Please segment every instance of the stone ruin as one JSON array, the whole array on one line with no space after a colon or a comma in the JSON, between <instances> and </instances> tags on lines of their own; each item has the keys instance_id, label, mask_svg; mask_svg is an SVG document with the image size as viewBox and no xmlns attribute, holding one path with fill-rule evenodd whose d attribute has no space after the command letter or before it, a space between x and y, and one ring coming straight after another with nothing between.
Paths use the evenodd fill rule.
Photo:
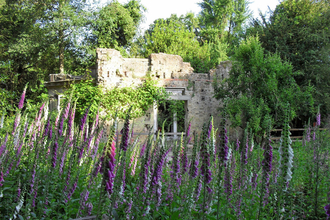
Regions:
<instances>
[{"instance_id":1,"label":"stone ruin","mask_svg":"<svg viewBox=\"0 0 330 220\"><path fill-rule=\"evenodd\" d=\"M98 48L96 57L97 61L95 66L91 68L91 75L94 80L96 85L101 85L106 89L110 89L116 87L135 87L142 84L148 74L158 81L158 86L164 87L166 91L170 93L170 98L176 100L184 100L185 114L184 127L187 128L189 121L191 121L191 131L200 132L204 123L208 120L211 115L214 117L214 123L217 128L220 120L218 108L222 104L213 97L214 91L212 83L215 76L221 79L228 77L231 66L229 61L223 62L208 73L194 73L190 63L184 62L181 56L161 53L157 54L151 54L148 59L132 58L123 58L118 50ZM50 81L45 84L49 92L50 102L50 109L55 109L59 107L62 98L64 98L62 94L66 84L73 81L76 83L84 79L84 76L72 76L68 75L50 74ZM147 136L150 128L156 134L159 127L157 123L158 111L158 106L153 106L146 112L145 116L134 119L134 135ZM176 138L181 137L181 131L177 131L177 122L174 114L171 131L166 133L167 137ZM119 130L123 124L121 121Z\"/></svg>"}]
</instances>

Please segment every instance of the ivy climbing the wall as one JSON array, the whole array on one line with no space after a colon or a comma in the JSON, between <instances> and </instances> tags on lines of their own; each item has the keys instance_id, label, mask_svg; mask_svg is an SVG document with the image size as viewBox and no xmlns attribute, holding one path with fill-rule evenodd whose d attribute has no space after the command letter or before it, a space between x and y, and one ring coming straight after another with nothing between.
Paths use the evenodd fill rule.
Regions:
<instances>
[{"instance_id":1,"label":"ivy climbing the wall","mask_svg":"<svg viewBox=\"0 0 330 220\"><path fill-rule=\"evenodd\" d=\"M131 118L137 118L143 116L148 109L152 106L155 101L159 106L168 99L168 95L163 87L158 87L156 81L149 78L147 78L144 83L137 87L131 87L115 88L106 91L100 86L95 86L92 79L88 79L76 84L71 84L65 92L66 97L69 97L71 93L73 94L72 98L77 101L77 107L76 112L78 115L78 119L84 113L86 108L90 107L89 116L94 118L100 105L106 113L107 120L108 119L114 118L117 111L117 118L124 119L130 106L132 106L131 114Z\"/></svg>"},{"instance_id":2,"label":"ivy climbing the wall","mask_svg":"<svg viewBox=\"0 0 330 220\"><path fill-rule=\"evenodd\" d=\"M147 78L145 82L140 86L136 88L131 87L115 88L106 92L102 104L107 113L110 118L114 117L116 110L119 118L124 118L130 106L132 106L131 117L136 118L143 116L145 113L153 104L155 102L159 105L167 99L168 95L163 87L157 87L156 84L158 83L150 78Z\"/></svg>"}]
</instances>

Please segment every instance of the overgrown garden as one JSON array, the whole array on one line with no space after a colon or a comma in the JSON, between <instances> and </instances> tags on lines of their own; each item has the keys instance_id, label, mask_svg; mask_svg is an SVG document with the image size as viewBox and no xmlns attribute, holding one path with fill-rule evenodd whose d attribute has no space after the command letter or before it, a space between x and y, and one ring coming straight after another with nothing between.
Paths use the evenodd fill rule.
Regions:
<instances>
[{"instance_id":1,"label":"overgrown garden","mask_svg":"<svg viewBox=\"0 0 330 220\"><path fill-rule=\"evenodd\" d=\"M115 219L326 219L330 217L329 131L318 129L325 125L329 110L330 18L329 1L283 0L269 16L260 14L260 18L250 18L247 0L204 0L200 2L201 11L199 15L189 13L184 16L173 15L169 18L156 20L145 33L137 35L145 7L138 1L132 0L125 4L114 1L101 8L96 8L82 0L0 0L0 219L69 219L94 215L100 217L106 215ZM153 132L145 139L134 134L134 126L130 125L133 119L144 114L155 102L171 115L182 110L183 103L168 101L166 92L149 77L137 88L117 88L103 92L102 87L95 87L91 79L79 84L72 84L59 111L48 112L48 96L43 84L51 73L85 75L88 68L95 63L95 47L108 47L118 49L124 57L145 57L158 52L177 54L192 65L196 72L206 73L224 60L231 60L232 68L227 79L214 79L215 97L225 104L219 109L221 124L213 124L213 117L196 131L190 131L190 126L177 142L168 142L161 131L155 139ZM302 141L291 142L289 127L306 128ZM229 121L231 126L243 130L244 135L233 142L228 141ZM280 142L271 142L271 131L274 127L283 129ZM162 131L171 124L170 120L161 117ZM107 138L105 120L113 120ZM116 122L125 119L124 129L119 130Z\"/></svg>"},{"instance_id":2,"label":"overgrown garden","mask_svg":"<svg viewBox=\"0 0 330 220\"><path fill-rule=\"evenodd\" d=\"M35 117L30 117L28 108L23 112L23 106L25 93L23 93L14 122L2 127L0 154L1 167L0 176L0 216L5 219L66 219L96 215L100 218L105 215L118 219L286 219L324 219L330 216L329 133L320 131L321 116L319 112L312 121L316 120L316 128L306 124L306 132L302 142L292 142L290 138L289 123L290 119L289 106L286 107L281 140L279 144L273 144L270 139L271 120L267 120L268 126L265 144L261 145L254 141L253 134L246 128L243 141L229 142L224 112L220 125L214 125L212 117L204 124L199 135L191 133L189 125L186 135L173 144L166 141L164 133L160 133L155 140L152 133L144 141L135 135L130 125L130 108L127 113L123 129L119 131L114 121L106 142L101 142L102 134L106 131L99 113L90 117L88 107L79 122L75 122L77 101L69 100L60 112L49 112L46 103L42 104ZM193 140L192 155L188 157L188 144ZM173 152L173 157L168 157L169 151Z\"/></svg>"}]
</instances>

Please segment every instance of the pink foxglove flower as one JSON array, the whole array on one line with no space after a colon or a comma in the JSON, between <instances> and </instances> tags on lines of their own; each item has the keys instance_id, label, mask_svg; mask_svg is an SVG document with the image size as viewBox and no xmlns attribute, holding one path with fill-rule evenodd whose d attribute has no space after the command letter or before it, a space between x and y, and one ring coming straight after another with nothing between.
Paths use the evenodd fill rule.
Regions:
<instances>
[{"instance_id":1,"label":"pink foxglove flower","mask_svg":"<svg viewBox=\"0 0 330 220\"><path fill-rule=\"evenodd\" d=\"M21 109L23 108L25 97L26 93L27 85L26 85L21 96L21 98L18 105L18 108Z\"/></svg>"}]
</instances>

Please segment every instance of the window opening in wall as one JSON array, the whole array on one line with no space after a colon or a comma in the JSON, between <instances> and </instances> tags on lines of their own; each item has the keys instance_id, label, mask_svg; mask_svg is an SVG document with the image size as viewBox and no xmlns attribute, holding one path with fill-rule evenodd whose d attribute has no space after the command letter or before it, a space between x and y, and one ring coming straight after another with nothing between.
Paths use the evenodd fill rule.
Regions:
<instances>
[{"instance_id":1,"label":"window opening in wall","mask_svg":"<svg viewBox=\"0 0 330 220\"><path fill-rule=\"evenodd\" d=\"M158 115L157 119L158 129L159 132L162 132L162 126L165 120L164 129L167 134L168 133L178 133L185 132L185 114L186 116L185 107L185 101L183 100L168 100L158 106Z\"/></svg>"}]
</instances>

